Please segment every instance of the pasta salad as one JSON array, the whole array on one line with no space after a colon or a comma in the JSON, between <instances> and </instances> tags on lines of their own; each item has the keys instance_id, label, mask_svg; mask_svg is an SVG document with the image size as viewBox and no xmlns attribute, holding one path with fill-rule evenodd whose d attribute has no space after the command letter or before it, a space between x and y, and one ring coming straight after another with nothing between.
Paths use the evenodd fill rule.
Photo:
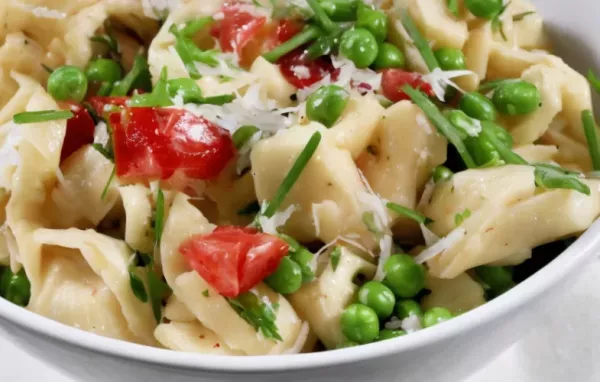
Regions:
<instances>
[{"instance_id":1,"label":"pasta salad","mask_svg":"<svg viewBox=\"0 0 600 382\"><path fill-rule=\"evenodd\" d=\"M0 297L59 322L103 336L178 351L226 355L274 355L334 349L387 340L437 325L503 294L557 256L600 215L600 151L589 86L600 91L600 82L591 71L587 79L552 54L541 16L528 0L297 0L63 1L7 0L0 5Z\"/></svg>"}]
</instances>

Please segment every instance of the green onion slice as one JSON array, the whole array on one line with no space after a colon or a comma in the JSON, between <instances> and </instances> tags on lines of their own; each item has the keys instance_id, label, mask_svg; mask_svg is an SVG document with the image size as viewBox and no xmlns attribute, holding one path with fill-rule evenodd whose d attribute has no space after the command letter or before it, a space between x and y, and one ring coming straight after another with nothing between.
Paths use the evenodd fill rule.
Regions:
<instances>
[{"instance_id":1,"label":"green onion slice","mask_svg":"<svg viewBox=\"0 0 600 382\"><path fill-rule=\"evenodd\" d=\"M274 215L281 205L287 195L302 173L308 163L317 149L320 143L322 137L320 132L315 132L311 137L286 176L277 191L275 195L269 203L263 214L265 217L270 218Z\"/></svg>"},{"instance_id":2,"label":"green onion slice","mask_svg":"<svg viewBox=\"0 0 600 382\"><path fill-rule=\"evenodd\" d=\"M24 124L44 122L49 121L69 119L73 117L73 112L66 110L46 110L42 111L38 111L26 112L18 113L13 116L13 122L17 124Z\"/></svg>"},{"instance_id":3,"label":"green onion slice","mask_svg":"<svg viewBox=\"0 0 600 382\"><path fill-rule=\"evenodd\" d=\"M387 202L386 205L387 208L396 213L404 216L414 220L420 224L429 224L434 221L420 213L416 211L393 202Z\"/></svg>"},{"instance_id":4,"label":"green onion slice","mask_svg":"<svg viewBox=\"0 0 600 382\"><path fill-rule=\"evenodd\" d=\"M582 119L583 127L587 142L594 171L600 171L600 150L598 144L598 140L595 120L593 114L591 110L584 110L582 113Z\"/></svg>"},{"instance_id":5,"label":"green onion slice","mask_svg":"<svg viewBox=\"0 0 600 382\"><path fill-rule=\"evenodd\" d=\"M418 50L423 58L429 70L432 71L435 69L440 67L438 62L429 43L426 38L422 35L411 16L407 12L403 12L402 17L402 23L413 41L414 45Z\"/></svg>"},{"instance_id":6,"label":"green onion slice","mask_svg":"<svg viewBox=\"0 0 600 382\"><path fill-rule=\"evenodd\" d=\"M289 40L270 51L262 55L268 62L274 63L280 58L286 54L290 52L307 43L317 39L321 34L322 36L322 32L319 27L313 26L308 26L301 32L297 34Z\"/></svg>"}]
</instances>

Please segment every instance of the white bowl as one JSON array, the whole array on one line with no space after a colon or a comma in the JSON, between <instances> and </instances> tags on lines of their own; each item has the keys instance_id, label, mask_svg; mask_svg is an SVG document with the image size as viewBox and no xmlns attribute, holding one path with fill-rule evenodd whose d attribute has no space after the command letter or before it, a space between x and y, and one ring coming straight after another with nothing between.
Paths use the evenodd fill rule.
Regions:
<instances>
[{"instance_id":1,"label":"white bowl","mask_svg":"<svg viewBox=\"0 0 600 382\"><path fill-rule=\"evenodd\" d=\"M459 381L486 364L520 338L535 324L540 304L549 304L568 278L573 277L600 251L600 222L597 222L566 251L550 264L509 292L477 309L440 325L405 337L353 348L319 353L270 357L228 357L181 353L142 346L109 339L74 329L40 316L0 299L0 327L14 344L82 381L150 381L189 382L228 381L263 382L299 381L324 382ZM600 35L597 28L597 16L600 12L600 2L593 0L538 0L540 11L545 17L558 54L582 73L595 63L600 63Z\"/></svg>"}]
</instances>

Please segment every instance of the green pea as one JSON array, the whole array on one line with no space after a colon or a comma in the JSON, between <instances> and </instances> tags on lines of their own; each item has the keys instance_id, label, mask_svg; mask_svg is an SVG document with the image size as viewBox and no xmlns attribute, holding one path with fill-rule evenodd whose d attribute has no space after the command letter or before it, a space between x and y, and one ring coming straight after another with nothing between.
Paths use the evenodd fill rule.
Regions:
<instances>
[{"instance_id":1,"label":"green pea","mask_svg":"<svg viewBox=\"0 0 600 382\"><path fill-rule=\"evenodd\" d=\"M496 111L491 100L478 92L470 92L463 95L460 102L460 109L471 117L480 120L494 121L496 118Z\"/></svg>"},{"instance_id":2,"label":"green pea","mask_svg":"<svg viewBox=\"0 0 600 382\"><path fill-rule=\"evenodd\" d=\"M341 37L340 47L340 51L345 57L354 62L357 68L367 68L374 62L377 57L379 48L377 41L373 34L367 30L362 28L357 28L355 29L351 29L343 33Z\"/></svg>"},{"instance_id":3,"label":"green pea","mask_svg":"<svg viewBox=\"0 0 600 382\"><path fill-rule=\"evenodd\" d=\"M495 123L487 121L482 121L482 127L491 130L500 141L505 145L511 148L513 147L513 138L507 130Z\"/></svg>"},{"instance_id":4,"label":"green pea","mask_svg":"<svg viewBox=\"0 0 600 382\"><path fill-rule=\"evenodd\" d=\"M442 70L446 71L455 70L462 70L466 69L466 61L465 57L463 53L460 49L452 48L441 48L434 52L436 58Z\"/></svg>"},{"instance_id":5,"label":"green pea","mask_svg":"<svg viewBox=\"0 0 600 382\"><path fill-rule=\"evenodd\" d=\"M373 9L361 2L358 7L356 27L359 28L363 28L371 32L377 41L382 42L386 39L388 31L388 19L386 14L382 11Z\"/></svg>"},{"instance_id":6,"label":"green pea","mask_svg":"<svg viewBox=\"0 0 600 382\"><path fill-rule=\"evenodd\" d=\"M525 81L511 81L509 82L505 82L498 86L494 92L492 99L495 106L501 113L512 116L528 114L538 109L541 103L541 95L537 87L532 83Z\"/></svg>"},{"instance_id":7,"label":"green pea","mask_svg":"<svg viewBox=\"0 0 600 382\"><path fill-rule=\"evenodd\" d=\"M320 3L321 6L327 15L334 21L340 21L344 22L349 21L355 21L357 16L358 0L321 0Z\"/></svg>"},{"instance_id":8,"label":"green pea","mask_svg":"<svg viewBox=\"0 0 600 382\"><path fill-rule=\"evenodd\" d=\"M410 255L398 254L390 257L384 265L384 269L385 277L383 283L390 288L397 297L406 298L412 298L423 289L425 282L425 270L423 266L415 263L414 259Z\"/></svg>"},{"instance_id":9,"label":"green pea","mask_svg":"<svg viewBox=\"0 0 600 382\"><path fill-rule=\"evenodd\" d=\"M273 273L264 280L268 286L276 292L283 294L290 294L296 292L302 285L302 271L301 267L287 256L281 259L281 261L274 273Z\"/></svg>"},{"instance_id":10,"label":"green pea","mask_svg":"<svg viewBox=\"0 0 600 382\"><path fill-rule=\"evenodd\" d=\"M350 341L344 341L344 342L338 345L337 348L338 349L350 348L351 347L359 346L360 344L356 342Z\"/></svg>"},{"instance_id":11,"label":"green pea","mask_svg":"<svg viewBox=\"0 0 600 382\"><path fill-rule=\"evenodd\" d=\"M259 130L257 127L250 125L244 125L235 131L232 135L232 140L235 146L238 150L246 144Z\"/></svg>"},{"instance_id":12,"label":"green pea","mask_svg":"<svg viewBox=\"0 0 600 382\"><path fill-rule=\"evenodd\" d=\"M452 178L453 174L453 172L448 168L445 166L441 165L434 168L432 177L435 183L446 181Z\"/></svg>"},{"instance_id":13,"label":"green pea","mask_svg":"<svg viewBox=\"0 0 600 382\"><path fill-rule=\"evenodd\" d=\"M499 296L516 285L513 279L512 272L510 268L499 266L481 266L474 269L477 275L489 290L488 293L493 297Z\"/></svg>"},{"instance_id":14,"label":"green pea","mask_svg":"<svg viewBox=\"0 0 600 382\"><path fill-rule=\"evenodd\" d=\"M396 299L392 291L380 282L374 281L369 281L360 288L358 294L358 302L370 307L375 311L380 319L386 319L390 317L393 311Z\"/></svg>"},{"instance_id":15,"label":"green pea","mask_svg":"<svg viewBox=\"0 0 600 382\"><path fill-rule=\"evenodd\" d=\"M341 327L343 334L350 340L362 344L373 342L379 336L379 320L376 312L370 307L360 304L352 304L344 310L341 316Z\"/></svg>"},{"instance_id":16,"label":"green pea","mask_svg":"<svg viewBox=\"0 0 600 382\"><path fill-rule=\"evenodd\" d=\"M302 247L297 251L290 254L291 259L299 265L302 271L302 282L307 283L313 280L315 276L314 272L311 265L314 255L306 248Z\"/></svg>"},{"instance_id":17,"label":"green pea","mask_svg":"<svg viewBox=\"0 0 600 382\"><path fill-rule=\"evenodd\" d=\"M172 98L178 95L181 95L184 103L197 103L202 101L203 97L201 89L196 82L196 81L190 78L178 78L167 81L167 86L170 98Z\"/></svg>"},{"instance_id":18,"label":"green pea","mask_svg":"<svg viewBox=\"0 0 600 382\"><path fill-rule=\"evenodd\" d=\"M448 310L444 308L439 307L435 307L428 310L424 313L422 322L424 327L427 328L448 320L453 317L452 313Z\"/></svg>"},{"instance_id":19,"label":"green pea","mask_svg":"<svg viewBox=\"0 0 600 382\"><path fill-rule=\"evenodd\" d=\"M503 0L465 0L465 5L468 10L474 15L478 17L488 19L492 19L499 14L503 7Z\"/></svg>"},{"instance_id":20,"label":"green pea","mask_svg":"<svg viewBox=\"0 0 600 382\"><path fill-rule=\"evenodd\" d=\"M480 128L474 120L461 110L450 110L445 114L450 123L459 130L461 134L463 139L469 136L473 136L479 133Z\"/></svg>"},{"instance_id":21,"label":"green pea","mask_svg":"<svg viewBox=\"0 0 600 382\"><path fill-rule=\"evenodd\" d=\"M379 47L379 51L375 61L373 64L373 68L377 70L389 68L404 68L406 65L406 60L404 55L400 49L395 45L387 42L383 42Z\"/></svg>"},{"instance_id":22,"label":"green pea","mask_svg":"<svg viewBox=\"0 0 600 382\"><path fill-rule=\"evenodd\" d=\"M422 317L423 313L420 306L416 301L412 300L401 300L396 303L394 310L394 315L400 319L404 319L413 315L415 316Z\"/></svg>"},{"instance_id":23,"label":"green pea","mask_svg":"<svg viewBox=\"0 0 600 382\"><path fill-rule=\"evenodd\" d=\"M381 330L377 339L378 341L382 341L406 335L406 331L401 330L382 329L384 330Z\"/></svg>"},{"instance_id":24,"label":"green pea","mask_svg":"<svg viewBox=\"0 0 600 382\"><path fill-rule=\"evenodd\" d=\"M49 94L56 100L61 101L69 101L80 102L84 99L87 92L88 84L86 75L77 67L65 65L57 69L49 76L47 86Z\"/></svg>"},{"instance_id":25,"label":"green pea","mask_svg":"<svg viewBox=\"0 0 600 382\"><path fill-rule=\"evenodd\" d=\"M93 81L111 83L118 81L122 78L122 73L121 66L116 62L109 59L101 58L90 62L86 70L86 75L89 81Z\"/></svg>"},{"instance_id":26,"label":"green pea","mask_svg":"<svg viewBox=\"0 0 600 382\"><path fill-rule=\"evenodd\" d=\"M24 306L28 305L30 298L30 293L31 285L23 268L16 274L12 272L10 268L6 267L0 267L0 296L17 305Z\"/></svg>"},{"instance_id":27,"label":"green pea","mask_svg":"<svg viewBox=\"0 0 600 382\"><path fill-rule=\"evenodd\" d=\"M331 127L339 118L342 114L348 102L349 96L347 91L341 87L336 85L328 85L320 88L308 97L306 107L306 113L309 120L320 122L327 127Z\"/></svg>"}]
</instances>

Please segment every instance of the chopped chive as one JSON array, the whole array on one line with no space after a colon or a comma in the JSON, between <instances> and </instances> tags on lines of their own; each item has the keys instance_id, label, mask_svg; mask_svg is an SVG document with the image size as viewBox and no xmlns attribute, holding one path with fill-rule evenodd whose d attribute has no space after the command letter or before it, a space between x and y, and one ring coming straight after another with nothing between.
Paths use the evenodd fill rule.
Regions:
<instances>
[{"instance_id":1,"label":"chopped chive","mask_svg":"<svg viewBox=\"0 0 600 382\"><path fill-rule=\"evenodd\" d=\"M250 125L246 125L241 127L233 133L232 138L233 142L235 146L238 150L246 144L259 130L257 127Z\"/></svg>"},{"instance_id":2,"label":"chopped chive","mask_svg":"<svg viewBox=\"0 0 600 382\"><path fill-rule=\"evenodd\" d=\"M599 80L591 69L589 69L587 77L588 81L595 91L600 94L600 78Z\"/></svg>"},{"instance_id":3,"label":"chopped chive","mask_svg":"<svg viewBox=\"0 0 600 382\"><path fill-rule=\"evenodd\" d=\"M101 195L101 199L103 200L105 199L108 192L110 186L116 174L116 166L113 166L113 168L107 182L106 182L105 186Z\"/></svg>"},{"instance_id":4,"label":"chopped chive","mask_svg":"<svg viewBox=\"0 0 600 382\"><path fill-rule=\"evenodd\" d=\"M203 296L205 297L209 297L209 290L207 289L205 289L202 293Z\"/></svg>"},{"instance_id":5,"label":"chopped chive","mask_svg":"<svg viewBox=\"0 0 600 382\"><path fill-rule=\"evenodd\" d=\"M464 221L466 219L470 217L471 215L471 210L467 208L461 213L456 214L455 217L455 224L456 226L460 226Z\"/></svg>"},{"instance_id":6,"label":"chopped chive","mask_svg":"<svg viewBox=\"0 0 600 382\"><path fill-rule=\"evenodd\" d=\"M43 122L56 120L60 120L69 119L73 117L73 112L66 110L46 110L44 111L38 111L26 112L18 113L13 116L13 122L17 124L25 124Z\"/></svg>"},{"instance_id":7,"label":"chopped chive","mask_svg":"<svg viewBox=\"0 0 600 382\"><path fill-rule=\"evenodd\" d=\"M201 30L214 22L213 18L209 16L206 16L186 22L184 27L180 31L181 34L186 37L192 37L196 34Z\"/></svg>"},{"instance_id":8,"label":"chopped chive","mask_svg":"<svg viewBox=\"0 0 600 382\"><path fill-rule=\"evenodd\" d=\"M331 20L331 19L325 11L321 6L318 0L306 0L308 4L312 10L314 14L314 19L326 32L330 33L335 32L339 28L337 24Z\"/></svg>"},{"instance_id":9,"label":"chopped chive","mask_svg":"<svg viewBox=\"0 0 600 382\"><path fill-rule=\"evenodd\" d=\"M183 39L184 38L177 35L176 34L176 38L175 49L180 57L188 73L192 79L198 79L202 77L196 67L191 53L189 47Z\"/></svg>"},{"instance_id":10,"label":"chopped chive","mask_svg":"<svg viewBox=\"0 0 600 382\"><path fill-rule=\"evenodd\" d=\"M311 137L282 182L275 195L269 203L263 215L268 218L271 218L282 204L286 196L298 179L320 144L321 138L320 132L315 132Z\"/></svg>"},{"instance_id":11,"label":"chopped chive","mask_svg":"<svg viewBox=\"0 0 600 382\"><path fill-rule=\"evenodd\" d=\"M163 107L172 106L173 102L171 99L167 88L168 78L167 68L163 67L161 71L160 78L151 93L135 95L129 100L129 106L134 107Z\"/></svg>"},{"instance_id":12,"label":"chopped chive","mask_svg":"<svg viewBox=\"0 0 600 382\"><path fill-rule=\"evenodd\" d=\"M216 105L221 106L225 104L230 103L236 98L236 96L232 94L226 94L222 95L208 97L204 97L198 100L197 104L205 104Z\"/></svg>"},{"instance_id":13,"label":"chopped chive","mask_svg":"<svg viewBox=\"0 0 600 382\"><path fill-rule=\"evenodd\" d=\"M133 66L129 73L121 80L115 83L111 92L111 96L126 96L133 87L137 84L142 84L145 89L143 90L152 90L148 64L146 59L142 54L138 54L135 59Z\"/></svg>"},{"instance_id":14,"label":"chopped chive","mask_svg":"<svg viewBox=\"0 0 600 382\"><path fill-rule=\"evenodd\" d=\"M420 224L429 224L433 222L433 220L414 210L405 207L393 202L387 202L386 207L392 211L398 214L405 216L414 220Z\"/></svg>"},{"instance_id":15,"label":"chopped chive","mask_svg":"<svg viewBox=\"0 0 600 382\"><path fill-rule=\"evenodd\" d=\"M526 11L528 12L524 12L517 14L513 15L513 18L512 16L513 22L515 22L522 21L525 17L537 13L534 11Z\"/></svg>"},{"instance_id":16,"label":"chopped chive","mask_svg":"<svg viewBox=\"0 0 600 382\"><path fill-rule=\"evenodd\" d=\"M152 268L148 272L148 280L149 298L151 303L154 316L157 323L160 323L162 316L162 300L167 296L170 291L169 287L158 275Z\"/></svg>"},{"instance_id":17,"label":"chopped chive","mask_svg":"<svg viewBox=\"0 0 600 382\"><path fill-rule=\"evenodd\" d=\"M436 105L432 102L421 92L407 85L405 85L401 88L424 113L442 135L446 137L451 144L455 146L462 159L468 168L473 168L478 167L471 156L461 138L461 134L457 130L444 116L439 110Z\"/></svg>"},{"instance_id":18,"label":"chopped chive","mask_svg":"<svg viewBox=\"0 0 600 382\"><path fill-rule=\"evenodd\" d=\"M591 195L591 191L589 187L578 179L580 174L572 171L566 170L560 167L548 164L535 164L535 180L538 187L549 189L571 189L587 195Z\"/></svg>"},{"instance_id":19,"label":"chopped chive","mask_svg":"<svg viewBox=\"0 0 600 382\"><path fill-rule=\"evenodd\" d=\"M158 246L160 243L163 229L164 221L163 223L164 217L164 193L160 187L157 192L156 208L154 229L155 231L155 242Z\"/></svg>"},{"instance_id":20,"label":"chopped chive","mask_svg":"<svg viewBox=\"0 0 600 382\"><path fill-rule=\"evenodd\" d=\"M111 161L114 161L114 159L111 153L104 147L102 145L98 143L94 143L93 145L92 143L92 147L107 159Z\"/></svg>"},{"instance_id":21,"label":"chopped chive","mask_svg":"<svg viewBox=\"0 0 600 382\"><path fill-rule=\"evenodd\" d=\"M111 83L107 82L103 82L97 92L97 96L109 96L112 90L113 86Z\"/></svg>"},{"instance_id":22,"label":"chopped chive","mask_svg":"<svg viewBox=\"0 0 600 382\"><path fill-rule=\"evenodd\" d=\"M513 151L510 147L504 144L496 135L492 129L490 129L488 121L481 121L482 127L481 133L494 147L498 152L504 161L508 164L525 165L530 164L524 159Z\"/></svg>"},{"instance_id":23,"label":"chopped chive","mask_svg":"<svg viewBox=\"0 0 600 382\"><path fill-rule=\"evenodd\" d=\"M415 23L411 16L405 11L402 16L402 23L407 31L410 37L413 41L414 45L419 51L427 66L430 71L440 67L438 62L429 43L421 33Z\"/></svg>"},{"instance_id":24,"label":"chopped chive","mask_svg":"<svg viewBox=\"0 0 600 382\"><path fill-rule=\"evenodd\" d=\"M44 70L50 74L52 74L54 70L55 69L50 68L50 67L43 63L41 65Z\"/></svg>"},{"instance_id":25,"label":"chopped chive","mask_svg":"<svg viewBox=\"0 0 600 382\"><path fill-rule=\"evenodd\" d=\"M108 48L109 52L118 55L120 55L120 51L118 43L115 38L114 38L108 34L102 34L104 35L91 36L90 41L94 42L99 43L106 46Z\"/></svg>"},{"instance_id":26,"label":"chopped chive","mask_svg":"<svg viewBox=\"0 0 600 382\"><path fill-rule=\"evenodd\" d=\"M448 8L451 13L456 17L458 18L459 17L459 13L458 0L448 0L447 3Z\"/></svg>"},{"instance_id":27,"label":"chopped chive","mask_svg":"<svg viewBox=\"0 0 600 382\"><path fill-rule=\"evenodd\" d=\"M339 264L340 259L341 255L341 248L342 247L336 246L331 253L330 258L332 269L335 272Z\"/></svg>"},{"instance_id":28,"label":"chopped chive","mask_svg":"<svg viewBox=\"0 0 600 382\"><path fill-rule=\"evenodd\" d=\"M279 58L301 46L318 38L322 33L318 27L314 26L308 26L301 32L297 34L289 40L263 55L266 60L274 64Z\"/></svg>"},{"instance_id":29,"label":"chopped chive","mask_svg":"<svg viewBox=\"0 0 600 382\"><path fill-rule=\"evenodd\" d=\"M145 286L142 280L136 273L136 268L134 264L130 265L128 272L129 276L130 286L136 298L143 303L148 303L148 297Z\"/></svg>"},{"instance_id":30,"label":"chopped chive","mask_svg":"<svg viewBox=\"0 0 600 382\"><path fill-rule=\"evenodd\" d=\"M584 132L585 134L592 162L592 166L594 171L600 171L600 150L598 144L598 140L595 120L593 114L591 110L584 110L581 114Z\"/></svg>"}]
</instances>

